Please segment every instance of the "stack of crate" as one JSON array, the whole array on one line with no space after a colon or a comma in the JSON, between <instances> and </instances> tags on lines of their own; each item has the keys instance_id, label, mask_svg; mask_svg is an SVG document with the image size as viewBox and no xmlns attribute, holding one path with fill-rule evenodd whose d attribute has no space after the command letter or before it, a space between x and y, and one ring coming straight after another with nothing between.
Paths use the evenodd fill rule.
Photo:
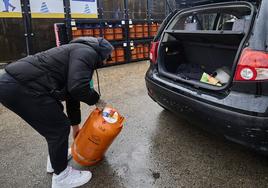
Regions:
<instances>
[{"instance_id":1,"label":"stack of crate","mask_svg":"<svg viewBox=\"0 0 268 188\"><path fill-rule=\"evenodd\" d=\"M149 57L149 51L150 45L148 44L144 44L143 48L144 54L144 58L148 59Z\"/></svg>"},{"instance_id":2,"label":"stack of crate","mask_svg":"<svg viewBox=\"0 0 268 188\"><path fill-rule=\"evenodd\" d=\"M82 29L76 29L76 28L72 30L72 34L73 38L77 38L83 36L83 32Z\"/></svg>"},{"instance_id":3,"label":"stack of crate","mask_svg":"<svg viewBox=\"0 0 268 188\"><path fill-rule=\"evenodd\" d=\"M114 30L112 25L108 25L110 26L105 27L104 32L104 38L109 41L115 40L114 39Z\"/></svg>"},{"instance_id":4,"label":"stack of crate","mask_svg":"<svg viewBox=\"0 0 268 188\"><path fill-rule=\"evenodd\" d=\"M115 49L116 53L116 58L117 62L122 63L120 62L125 62L125 51L123 47L118 47Z\"/></svg>"},{"instance_id":5,"label":"stack of crate","mask_svg":"<svg viewBox=\"0 0 268 188\"><path fill-rule=\"evenodd\" d=\"M154 23L150 24L150 36L153 37L156 35L158 30L160 26L158 23Z\"/></svg>"},{"instance_id":6,"label":"stack of crate","mask_svg":"<svg viewBox=\"0 0 268 188\"><path fill-rule=\"evenodd\" d=\"M104 27L104 29L103 30L99 24L94 24L92 25L88 25L84 28L73 28L72 34L74 39L75 38L83 36L88 36L99 37L103 35L104 38L110 41L117 40L123 40L124 37L122 25L108 25ZM153 37L156 35L160 25L157 23L151 23L149 26L146 22L145 24L138 24L130 25L129 28L129 38L132 39L140 39L144 38Z\"/></svg>"},{"instance_id":7,"label":"stack of crate","mask_svg":"<svg viewBox=\"0 0 268 188\"><path fill-rule=\"evenodd\" d=\"M122 25L107 25L103 30L99 24L93 24L91 25L87 25L83 28L73 28L72 33L73 38L84 36L100 37L103 35L104 38L110 41L117 40L123 40L124 37Z\"/></svg>"},{"instance_id":8,"label":"stack of crate","mask_svg":"<svg viewBox=\"0 0 268 188\"><path fill-rule=\"evenodd\" d=\"M117 40L123 40L124 38L123 30L122 25L110 25L106 27L105 26L104 33L104 37L105 39L110 41Z\"/></svg>"},{"instance_id":9,"label":"stack of crate","mask_svg":"<svg viewBox=\"0 0 268 188\"><path fill-rule=\"evenodd\" d=\"M132 61L135 60L133 61L137 60L137 49L136 48L132 48L131 51L131 59Z\"/></svg>"},{"instance_id":10,"label":"stack of crate","mask_svg":"<svg viewBox=\"0 0 268 188\"><path fill-rule=\"evenodd\" d=\"M144 24L138 24L130 25L129 28L129 38L132 39L137 39L148 38L149 35L148 30L148 24L146 23Z\"/></svg>"},{"instance_id":11,"label":"stack of crate","mask_svg":"<svg viewBox=\"0 0 268 188\"><path fill-rule=\"evenodd\" d=\"M144 38L148 38L149 37L148 28L149 28L147 23L146 22L143 26L143 34Z\"/></svg>"},{"instance_id":12,"label":"stack of crate","mask_svg":"<svg viewBox=\"0 0 268 188\"><path fill-rule=\"evenodd\" d=\"M108 64L112 64L116 63L116 54L115 50L113 50L111 56L111 60L107 61Z\"/></svg>"},{"instance_id":13,"label":"stack of crate","mask_svg":"<svg viewBox=\"0 0 268 188\"><path fill-rule=\"evenodd\" d=\"M144 55L143 44L138 44L136 47L137 59L144 59Z\"/></svg>"},{"instance_id":14,"label":"stack of crate","mask_svg":"<svg viewBox=\"0 0 268 188\"><path fill-rule=\"evenodd\" d=\"M143 38L143 25L141 24L136 24L135 26L134 24L135 32L135 38L139 39L142 38Z\"/></svg>"},{"instance_id":15,"label":"stack of crate","mask_svg":"<svg viewBox=\"0 0 268 188\"><path fill-rule=\"evenodd\" d=\"M115 40L123 40L123 30L122 25L110 25L104 29L104 38L110 41Z\"/></svg>"},{"instance_id":16,"label":"stack of crate","mask_svg":"<svg viewBox=\"0 0 268 188\"><path fill-rule=\"evenodd\" d=\"M135 37L135 29L134 25L130 25L129 28L129 37L130 39L134 39Z\"/></svg>"},{"instance_id":17,"label":"stack of crate","mask_svg":"<svg viewBox=\"0 0 268 188\"><path fill-rule=\"evenodd\" d=\"M94 27L86 27L84 28L73 28L72 33L73 38L77 38L80 37L85 36L100 37L101 35L101 31L100 27L92 28Z\"/></svg>"},{"instance_id":18,"label":"stack of crate","mask_svg":"<svg viewBox=\"0 0 268 188\"><path fill-rule=\"evenodd\" d=\"M83 36L94 36L94 29L92 28L86 28L82 30Z\"/></svg>"},{"instance_id":19,"label":"stack of crate","mask_svg":"<svg viewBox=\"0 0 268 188\"><path fill-rule=\"evenodd\" d=\"M114 28L114 39L117 40L123 40L124 36L123 38L124 34L123 36L123 30L122 25L116 25Z\"/></svg>"},{"instance_id":20,"label":"stack of crate","mask_svg":"<svg viewBox=\"0 0 268 188\"><path fill-rule=\"evenodd\" d=\"M125 51L123 47L119 46L117 48L116 46L111 55L112 60L108 61L108 64L121 63L125 62Z\"/></svg>"},{"instance_id":21,"label":"stack of crate","mask_svg":"<svg viewBox=\"0 0 268 188\"><path fill-rule=\"evenodd\" d=\"M103 37L109 41L114 45L115 49L111 55L112 59L108 63L110 64L123 63L127 61L137 61L147 59L149 58L149 54L150 42L151 38L156 35L160 25L155 22L149 23L146 21L134 21L134 23L129 25L128 31L123 29L125 28L123 22L113 21L109 22L105 22L91 23L78 23L77 27L74 27L72 32L73 38L84 36ZM130 44L130 47L129 47L124 44ZM125 33L129 33L127 37ZM130 57L127 55L130 54Z\"/></svg>"},{"instance_id":22,"label":"stack of crate","mask_svg":"<svg viewBox=\"0 0 268 188\"><path fill-rule=\"evenodd\" d=\"M100 37L103 32L103 31L100 25L95 25L97 26L93 28L93 34L94 32L93 36L96 37Z\"/></svg>"},{"instance_id":23,"label":"stack of crate","mask_svg":"<svg viewBox=\"0 0 268 188\"><path fill-rule=\"evenodd\" d=\"M132 48L131 53L131 59L132 61L141 60L149 58L149 44L145 43L143 44L138 44L134 47Z\"/></svg>"},{"instance_id":24,"label":"stack of crate","mask_svg":"<svg viewBox=\"0 0 268 188\"><path fill-rule=\"evenodd\" d=\"M75 38L83 36L95 36L93 35L99 36L100 32L99 28L100 28L99 24L95 25L97 24L92 25L90 24L86 24L82 25L78 25L77 27L73 27L72 30L72 34L73 38ZM96 30L96 32L94 28L98 29Z\"/></svg>"}]
</instances>

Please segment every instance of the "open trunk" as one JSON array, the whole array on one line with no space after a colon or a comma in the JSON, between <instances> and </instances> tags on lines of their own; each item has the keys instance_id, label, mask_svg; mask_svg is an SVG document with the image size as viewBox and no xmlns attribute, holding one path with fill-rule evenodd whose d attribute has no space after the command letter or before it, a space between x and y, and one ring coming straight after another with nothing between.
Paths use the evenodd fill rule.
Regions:
<instances>
[{"instance_id":1,"label":"open trunk","mask_svg":"<svg viewBox=\"0 0 268 188\"><path fill-rule=\"evenodd\" d=\"M185 82L200 87L219 90L225 88L232 79L233 71L235 67L239 53L244 44L246 37L250 30L250 24L253 18L253 8L248 3L229 3L217 6L209 6L197 9L195 8L191 11L188 10L187 13L180 13L171 22L164 32L162 40L160 43L158 54L159 73L164 76L180 82Z\"/></svg>"}]
</instances>

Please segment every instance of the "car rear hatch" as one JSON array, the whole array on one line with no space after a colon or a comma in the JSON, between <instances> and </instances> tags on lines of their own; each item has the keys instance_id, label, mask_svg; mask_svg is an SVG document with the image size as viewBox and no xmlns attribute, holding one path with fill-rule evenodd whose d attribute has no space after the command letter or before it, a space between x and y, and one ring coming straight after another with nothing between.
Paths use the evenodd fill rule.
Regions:
<instances>
[{"instance_id":1,"label":"car rear hatch","mask_svg":"<svg viewBox=\"0 0 268 188\"><path fill-rule=\"evenodd\" d=\"M231 2L227 3L221 3L213 4L186 9L179 12L175 15L163 30L162 37L159 43L159 49L156 42L152 49L158 50L157 59L159 75L171 79L176 82L188 84L198 88L203 88L211 90L225 90L232 82L237 64L242 50L246 47L255 18L256 9L255 6L247 2ZM154 61L154 57L150 58Z\"/></svg>"}]
</instances>

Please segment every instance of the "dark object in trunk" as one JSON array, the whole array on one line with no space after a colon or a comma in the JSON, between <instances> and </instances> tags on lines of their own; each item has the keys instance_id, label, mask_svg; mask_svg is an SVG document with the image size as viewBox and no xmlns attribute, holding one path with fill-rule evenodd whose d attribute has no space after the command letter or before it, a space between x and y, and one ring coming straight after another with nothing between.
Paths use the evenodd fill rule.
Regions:
<instances>
[{"instance_id":1,"label":"dark object in trunk","mask_svg":"<svg viewBox=\"0 0 268 188\"><path fill-rule=\"evenodd\" d=\"M181 64L177 67L179 68L176 70L177 75L185 79L189 79L200 80L202 76L203 72L205 72L205 70L197 64Z\"/></svg>"},{"instance_id":2,"label":"dark object in trunk","mask_svg":"<svg viewBox=\"0 0 268 188\"><path fill-rule=\"evenodd\" d=\"M192 67L193 75L188 78L192 78L198 81L196 73L202 71L201 76L203 72L212 73L217 69L221 67L228 67L231 71L233 64L234 60L241 41L244 35L243 33L239 32L235 32L219 31L198 33L196 32L187 32L181 31L173 32L175 31L169 32L167 31L169 35L174 36L174 39L169 42L162 43L160 49L161 59L160 64L164 71L178 75L184 75L184 67L188 66L187 74L189 75L189 68Z\"/></svg>"}]
</instances>

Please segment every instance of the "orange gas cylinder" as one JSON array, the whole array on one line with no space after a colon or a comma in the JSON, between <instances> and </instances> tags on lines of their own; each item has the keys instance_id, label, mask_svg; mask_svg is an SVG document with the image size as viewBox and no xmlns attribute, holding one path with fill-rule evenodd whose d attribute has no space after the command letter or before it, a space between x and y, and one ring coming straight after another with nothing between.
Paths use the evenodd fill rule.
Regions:
<instances>
[{"instance_id":1,"label":"orange gas cylinder","mask_svg":"<svg viewBox=\"0 0 268 188\"><path fill-rule=\"evenodd\" d=\"M102 160L106 151L112 143L113 141L120 132L123 126L124 117L121 116L116 110L112 108L107 107L102 111L97 108L93 111L87 119L75 140L71 148L72 154L74 160L81 165L86 166L90 166L95 164Z\"/></svg>"}]
</instances>

